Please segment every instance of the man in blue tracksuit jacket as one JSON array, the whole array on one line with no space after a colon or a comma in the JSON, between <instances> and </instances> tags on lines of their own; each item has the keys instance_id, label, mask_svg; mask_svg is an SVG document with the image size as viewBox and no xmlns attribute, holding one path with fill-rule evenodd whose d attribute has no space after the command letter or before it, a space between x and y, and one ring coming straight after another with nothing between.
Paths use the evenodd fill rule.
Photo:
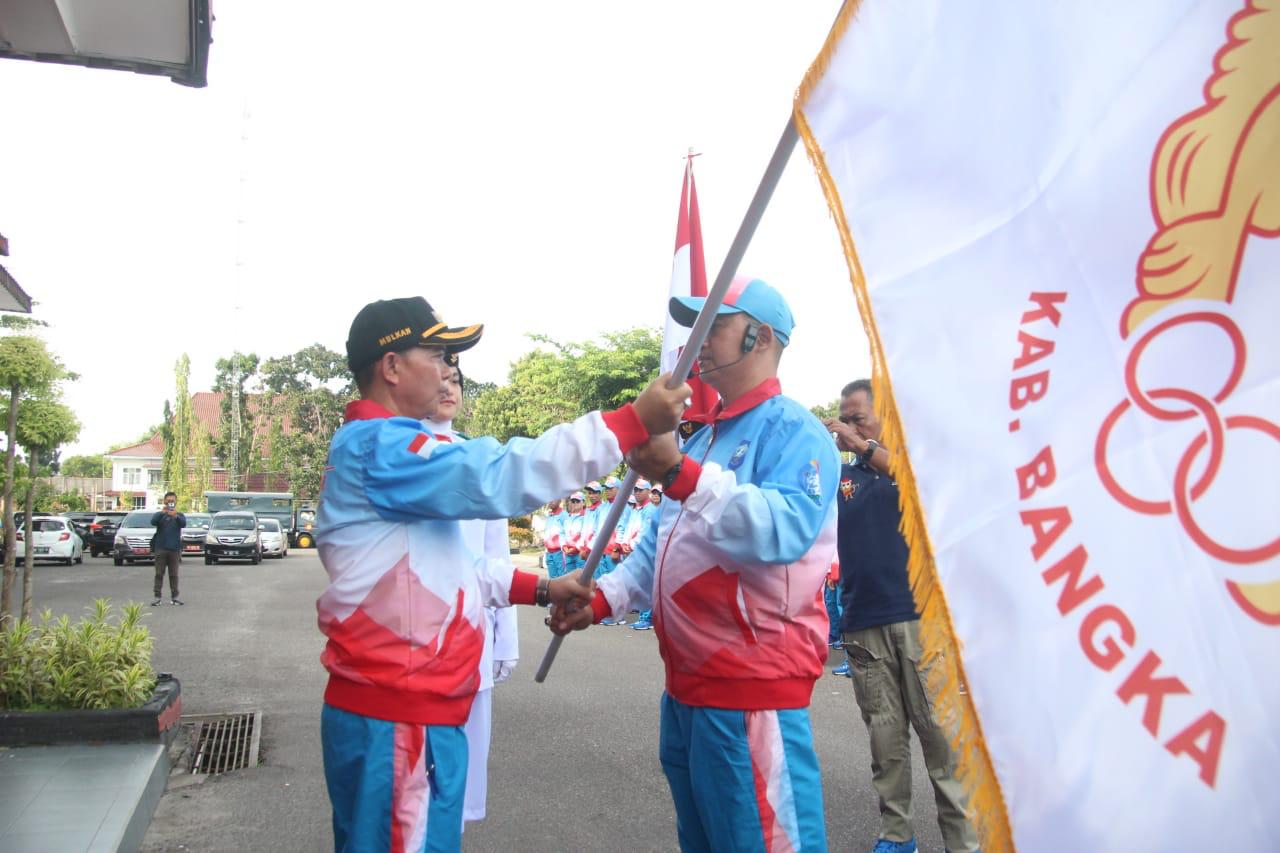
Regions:
<instances>
[{"instance_id":1,"label":"man in blue tracksuit jacket","mask_svg":"<svg viewBox=\"0 0 1280 853\"><path fill-rule=\"evenodd\" d=\"M616 466L624 454L678 425L689 387L668 391L661 376L632 403L612 412L594 412L546 431L537 439L442 441L425 431L421 420L434 414L447 369L446 354L477 343L481 326L449 328L421 297L371 302L355 316L347 342L347 359L360 393L331 442L318 505L319 555L331 582L317 602L319 628L329 639L320 660L329 674L320 721L325 773L337 851L459 851L468 760L464 727L479 686L486 606L586 602L589 590L570 576L551 581L473 552L459 521L517 516Z\"/></svg>"},{"instance_id":2,"label":"man in blue tracksuit jacket","mask_svg":"<svg viewBox=\"0 0 1280 853\"><path fill-rule=\"evenodd\" d=\"M804 406L780 394L776 367L795 324L781 294L759 279L735 278L700 353L700 377L722 395L709 423L689 440L682 455L673 435L656 437L627 458L648 475L660 470L665 493L656 525L648 527L629 559L600 581L589 612L553 613L552 628L560 634L616 614L650 606L667 680L661 707L660 758L674 799L680 845L683 851L826 851L820 775L807 713L813 689L826 661L828 623L820 592L836 543L836 491L840 462L830 434ZM703 299L684 297L670 301L672 317L690 326Z\"/></svg>"}]
</instances>

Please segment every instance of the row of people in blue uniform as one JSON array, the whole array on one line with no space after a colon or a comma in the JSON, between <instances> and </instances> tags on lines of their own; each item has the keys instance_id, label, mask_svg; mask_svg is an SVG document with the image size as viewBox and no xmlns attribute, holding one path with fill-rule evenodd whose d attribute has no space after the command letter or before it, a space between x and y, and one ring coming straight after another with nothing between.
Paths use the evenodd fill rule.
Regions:
<instances>
[{"instance_id":1,"label":"row of people in blue uniform","mask_svg":"<svg viewBox=\"0 0 1280 853\"><path fill-rule=\"evenodd\" d=\"M557 500L550 502L542 535L548 574L553 578L581 569L618 496L620 483L617 477L610 476L602 483L592 480L582 490L572 493L566 502ZM612 571L629 555L648 525L655 523L663 496L663 486L640 479L636 483L616 526L609 534L608 544L593 574L596 579ZM643 611L631 627L637 630L652 629L651 611ZM625 614L616 618L602 620L602 625L625 625L628 618Z\"/></svg>"}]
</instances>

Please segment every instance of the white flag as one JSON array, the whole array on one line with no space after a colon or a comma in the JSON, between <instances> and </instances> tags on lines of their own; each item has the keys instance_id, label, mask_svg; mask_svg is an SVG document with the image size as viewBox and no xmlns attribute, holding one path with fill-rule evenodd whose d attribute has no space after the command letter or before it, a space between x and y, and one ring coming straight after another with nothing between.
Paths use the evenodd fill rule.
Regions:
<instances>
[{"instance_id":1,"label":"white flag","mask_svg":"<svg viewBox=\"0 0 1280 853\"><path fill-rule=\"evenodd\" d=\"M1025 850L1280 850L1280 422L1280 7L1275 0L1080 0L1076 2L864 0L850 3L797 96L797 120L840 229L875 358L877 394L907 505L903 526L913 546L911 570L931 647L961 649L938 701L960 724L986 851L1015 844Z\"/></svg>"}]
</instances>

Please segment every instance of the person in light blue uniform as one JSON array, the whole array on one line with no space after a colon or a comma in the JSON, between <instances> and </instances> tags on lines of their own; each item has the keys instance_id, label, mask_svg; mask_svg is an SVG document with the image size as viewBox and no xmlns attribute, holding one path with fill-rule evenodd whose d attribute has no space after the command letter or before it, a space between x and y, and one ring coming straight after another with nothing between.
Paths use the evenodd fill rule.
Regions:
<instances>
[{"instance_id":1,"label":"person in light blue uniform","mask_svg":"<svg viewBox=\"0 0 1280 853\"><path fill-rule=\"evenodd\" d=\"M680 449L674 434L659 437L628 459L663 485L660 514L618 570L600 580L590 608L572 612L553 610L552 629L562 634L636 605L654 608L654 629L667 675L660 717L659 758L672 792L680 849L685 852L799 850L824 853L827 849L821 780L808 709L829 651L825 641L829 626L818 592L836 546L838 457L831 435L806 407L782 394L776 371L795 324L781 294L760 279L735 277L699 352L700 374L722 399L709 413L710 422ZM705 301L699 297L676 297L668 306L674 321L691 327Z\"/></svg>"},{"instance_id":2,"label":"person in light blue uniform","mask_svg":"<svg viewBox=\"0 0 1280 853\"><path fill-rule=\"evenodd\" d=\"M613 531L613 543L607 553L607 557L612 557L613 565L609 571L617 568L631 551L627 546L627 525L631 523L631 514L636 511L636 499L633 493L627 500L627 505L622 508L622 515L618 516L618 524ZM607 616L599 622L604 626L621 625L627 625L626 616ZM615 495L618 489L614 488Z\"/></svg>"},{"instance_id":3,"label":"person in light blue uniform","mask_svg":"<svg viewBox=\"0 0 1280 853\"><path fill-rule=\"evenodd\" d=\"M584 494L580 491L575 491L570 495L567 514L564 521L564 531L562 539L563 574L573 573L579 570L585 562L586 555L583 551L582 539L585 519Z\"/></svg>"},{"instance_id":4,"label":"person in light blue uniform","mask_svg":"<svg viewBox=\"0 0 1280 853\"><path fill-rule=\"evenodd\" d=\"M641 510L642 518L640 526L642 536L644 530L657 523L657 519L661 512L660 507L663 497L663 488L661 484L654 482L649 493L649 500ZM652 609L648 609L641 612L635 624L631 626L633 630L651 630L653 626L652 619Z\"/></svg>"},{"instance_id":5,"label":"person in light blue uniform","mask_svg":"<svg viewBox=\"0 0 1280 853\"><path fill-rule=\"evenodd\" d=\"M602 500L596 509L596 519L593 528L598 533L604 525L617 497L619 482L618 477L610 476L605 479L603 484L604 492ZM617 525L609 533L609 538L594 576L597 579L612 572L620 562L620 554L618 542Z\"/></svg>"},{"instance_id":6,"label":"person in light blue uniform","mask_svg":"<svg viewBox=\"0 0 1280 853\"><path fill-rule=\"evenodd\" d=\"M565 570L564 556L561 550L564 536L564 525L567 514L563 509L561 499L557 498L548 504L548 511L545 525L542 532L543 543L545 550L545 565L550 578L557 578L564 574Z\"/></svg>"}]
</instances>

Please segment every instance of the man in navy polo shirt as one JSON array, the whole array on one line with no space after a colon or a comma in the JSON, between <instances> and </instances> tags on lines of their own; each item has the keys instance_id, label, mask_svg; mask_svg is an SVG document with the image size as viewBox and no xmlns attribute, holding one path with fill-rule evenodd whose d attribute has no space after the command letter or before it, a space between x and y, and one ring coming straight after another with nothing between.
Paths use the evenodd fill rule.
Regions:
<instances>
[{"instance_id":1,"label":"man in navy polo shirt","mask_svg":"<svg viewBox=\"0 0 1280 853\"><path fill-rule=\"evenodd\" d=\"M911 756L908 726L916 729L935 794L940 829L948 852L958 853L978 850L978 838L966 814L966 797L955 775L955 763L946 734L935 719L925 689L927 664L922 661L918 615L907 577L908 548L901 534L898 489L888 470L889 453L878 443L882 426L875 414L870 380L860 379L842 389L838 419L826 419L823 424L835 435L840 451L856 453L854 462L842 466L836 501L838 508L838 550L842 606L841 629L857 702L870 737L874 786L879 796L881 817L880 835L872 853L914 853L917 848L911 821Z\"/></svg>"}]
</instances>

